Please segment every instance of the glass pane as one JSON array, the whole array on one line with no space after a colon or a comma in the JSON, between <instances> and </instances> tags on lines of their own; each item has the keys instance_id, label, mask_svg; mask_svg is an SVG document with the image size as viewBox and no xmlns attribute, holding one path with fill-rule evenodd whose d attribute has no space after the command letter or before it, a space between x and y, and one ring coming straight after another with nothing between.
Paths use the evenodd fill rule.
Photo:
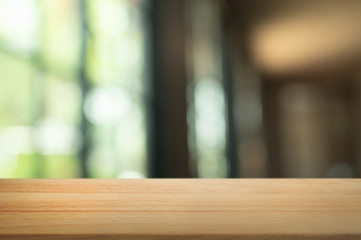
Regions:
<instances>
[{"instance_id":1,"label":"glass pane","mask_svg":"<svg viewBox=\"0 0 361 240\"><path fill-rule=\"evenodd\" d=\"M32 112L34 110L32 94L29 91L33 86L36 74L30 63L25 59L17 58L7 54L0 53L0 66L1 78L0 99L0 177L12 177L18 174L31 177L33 173L27 169L20 172L17 170L31 165L34 159L33 157L25 157L25 155L33 155L35 151L35 147L33 141Z\"/></svg>"},{"instance_id":2,"label":"glass pane","mask_svg":"<svg viewBox=\"0 0 361 240\"><path fill-rule=\"evenodd\" d=\"M140 1L90 0L89 4L90 26L90 52L88 64L88 71L92 84L92 90L88 93L85 104L85 114L93 126L92 137L94 143L89 164L91 176L96 177L144 177L146 173L146 149L145 122L143 98L144 90L143 75L143 61L144 57L142 19L140 8Z\"/></svg>"},{"instance_id":3,"label":"glass pane","mask_svg":"<svg viewBox=\"0 0 361 240\"><path fill-rule=\"evenodd\" d=\"M146 149L143 70L143 31L141 11L143 1L109 0L98 0L87 1L82 5L82 1L66 0L1 0L0 5L0 70L1 74L0 103L0 177L12 177L31 178L35 177L64 178L81 176L81 161L87 161L91 177L144 177L146 173ZM91 125L84 129L82 117L83 111ZM86 160L81 152L85 143L90 152ZM81 21L84 10L86 26ZM85 71L87 76L81 80L81 72ZM81 61L82 56L86 56L86 61ZM85 35L87 46L83 46ZM84 87L84 79L89 88Z\"/></svg>"},{"instance_id":4,"label":"glass pane","mask_svg":"<svg viewBox=\"0 0 361 240\"><path fill-rule=\"evenodd\" d=\"M38 49L39 45L40 31L40 26L42 17L41 10L39 4L37 0L19 0L15 1L11 0L2 0L0 3L0 44L2 48L6 48L12 51L25 54L30 54L34 52Z\"/></svg>"},{"instance_id":5,"label":"glass pane","mask_svg":"<svg viewBox=\"0 0 361 240\"><path fill-rule=\"evenodd\" d=\"M81 43L80 38L80 16L79 1L69 0L41 0L43 15L42 30L43 28L42 36L41 53L44 60L44 65L53 71L64 74L74 74L77 70L79 66L80 52Z\"/></svg>"},{"instance_id":6,"label":"glass pane","mask_svg":"<svg viewBox=\"0 0 361 240\"><path fill-rule=\"evenodd\" d=\"M193 81L189 88L190 114L190 147L193 160L198 170L199 177L214 178L227 177L226 143L225 95L223 87L222 72L222 63L220 21L220 10L218 6L218 2L209 0L202 0L200 1L190 1L191 14L190 21L191 34L190 39L190 55L191 69Z\"/></svg>"}]
</instances>

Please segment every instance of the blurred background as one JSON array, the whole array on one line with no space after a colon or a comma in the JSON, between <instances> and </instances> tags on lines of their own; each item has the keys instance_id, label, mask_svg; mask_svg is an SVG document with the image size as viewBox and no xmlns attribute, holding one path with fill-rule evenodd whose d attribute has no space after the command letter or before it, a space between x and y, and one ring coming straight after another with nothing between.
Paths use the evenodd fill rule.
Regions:
<instances>
[{"instance_id":1,"label":"blurred background","mask_svg":"<svg viewBox=\"0 0 361 240\"><path fill-rule=\"evenodd\" d=\"M361 27L361 1L335 0L150 0L0 0L0 178L177 178L198 177L202 178L271 177L361 177Z\"/></svg>"}]
</instances>

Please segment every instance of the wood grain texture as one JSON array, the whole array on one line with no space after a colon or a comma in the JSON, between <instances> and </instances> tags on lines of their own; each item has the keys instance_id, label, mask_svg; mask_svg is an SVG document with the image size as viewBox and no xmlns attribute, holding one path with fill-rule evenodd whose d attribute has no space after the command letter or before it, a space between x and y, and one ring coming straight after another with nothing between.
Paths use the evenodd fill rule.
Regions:
<instances>
[{"instance_id":1,"label":"wood grain texture","mask_svg":"<svg viewBox=\"0 0 361 240\"><path fill-rule=\"evenodd\" d=\"M154 179L140 180L45 180L0 180L0 239L98 239L161 240L172 239L181 240L185 239L206 240L231 240L246 239L250 240L281 239L337 239L342 240L361 239L361 180L307 179L244 179L192 180L176 179L158 180Z\"/></svg>"}]
</instances>

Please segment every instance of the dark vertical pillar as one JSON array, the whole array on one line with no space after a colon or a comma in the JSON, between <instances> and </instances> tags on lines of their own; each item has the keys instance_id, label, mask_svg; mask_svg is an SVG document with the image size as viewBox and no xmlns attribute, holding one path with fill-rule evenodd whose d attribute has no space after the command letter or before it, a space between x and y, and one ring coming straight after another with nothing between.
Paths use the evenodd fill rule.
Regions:
<instances>
[{"instance_id":1,"label":"dark vertical pillar","mask_svg":"<svg viewBox=\"0 0 361 240\"><path fill-rule=\"evenodd\" d=\"M234 116L234 88L233 84L231 58L229 46L225 37L223 37L222 40L222 55L223 71L223 75L226 105L226 137L227 135L226 144L226 149L228 164L228 177L233 178L240 177L240 165L238 157L237 139L236 135L237 135ZM227 34L223 32L223 36ZM224 31L224 25L223 28Z\"/></svg>"},{"instance_id":2,"label":"dark vertical pillar","mask_svg":"<svg viewBox=\"0 0 361 240\"><path fill-rule=\"evenodd\" d=\"M237 137L236 135L237 133L235 125L234 114L234 102L233 85L229 70L227 66L224 70L224 83L226 102L226 127L227 125L226 132L227 137L226 142L226 150L229 169L228 172L228 177L232 178L236 178L240 177L240 165L238 155ZM223 62L229 64L226 60Z\"/></svg>"},{"instance_id":3,"label":"dark vertical pillar","mask_svg":"<svg viewBox=\"0 0 361 240\"><path fill-rule=\"evenodd\" d=\"M44 107L46 86L46 82L44 78L45 73L45 69L43 60L38 52L32 56L32 61L34 65L38 69L37 73L33 77L33 82L31 90L33 94L29 100L33 105L35 110L31 112L32 116L31 118L33 126L36 126L38 122L44 115ZM33 173L32 177L37 178L42 178L46 177L46 157L34 146L36 150L37 149L34 155L33 166ZM36 142L36 139L33 139L34 143Z\"/></svg>"},{"instance_id":4,"label":"dark vertical pillar","mask_svg":"<svg viewBox=\"0 0 361 240\"><path fill-rule=\"evenodd\" d=\"M353 78L349 80L350 82L346 88L346 91L344 91L344 96L347 108L347 115L348 119L347 132L348 140L345 144L347 149L346 156L341 160L348 161L353 170L352 177L361 178L360 165L360 152L359 148L361 140L360 132L361 112L359 107L360 101L360 85L358 77Z\"/></svg>"},{"instance_id":5,"label":"dark vertical pillar","mask_svg":"<svg viewBox=\"0 0 361 240\"><path fill-rule=\"evenodd\" d=\"M280 156L280 147L281 147L279 142L280 138L279 133L280 133L279 110L277 98L278 94L278 90L280 86L275 80L263 76L261 81L262 95L263 117L265 137L267 147L268 151L268 170L267 177L275 178L279 178L284 176L284 172Z\"/></svg>"},{"instance_id":6,"label":"dark vertical pillar","mask_svg":"<svg viewBox=\"0 0 361 240\"><path fill-rule=\"evenodd\" d=\"M150 177L165 178L177 178L190 177L188 161L187 126L187 112L186 89L187 80L185 56L185 12L184 0L149 0L147 4L148 18L148 60L147 64L151 67L148 70L149 77L148 92L149 143L150 161Z\"/></svg>"},{"instance_id":7,"label":"dark vertical pillar","mask_svg":"<svg viewBox=\"0 0 361 240\"><path fill-rule=\"evenodd\" d=\"M82 137L82 144L81 148L79 152L79 156L81 168L81 177L85 178L89 177L87 166L87 162L89 154L90 145L89 126L90 125L85 115L84 110L84 106L86 95L90 88L90 87L86 71L87 51L88 46L87 35L88 28L87 19L87 15L86 0L80 0L80 4L79 6L80 10L81 24L81 49L80 58L79 81L79 85L81 89L81 112L80 129Z\"/></svg>"}]
</instances>

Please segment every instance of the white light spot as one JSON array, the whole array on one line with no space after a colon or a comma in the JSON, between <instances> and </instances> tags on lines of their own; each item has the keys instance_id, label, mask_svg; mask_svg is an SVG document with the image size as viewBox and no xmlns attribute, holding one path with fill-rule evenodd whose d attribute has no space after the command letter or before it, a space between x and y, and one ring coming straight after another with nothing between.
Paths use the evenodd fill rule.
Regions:
<instances>
[{"instance_id":1,"label":"white light spot","mask_svg":"<svg viewBox=\"0 0 361 240\"><path fill-rule=\"evenodd\" d=\"M121 88L113 87L104 87L102 88L98 88L92 91L89 95L86 100L85 107L85 113L87 117L93 124L100 125L110 125L115 124L122 120L127 113L129 109L131 104L129 95Z\"/></svg>"},{"instance_id":2,"label":"white light spot","mask_svg":"<svg viewBox=\"0 0 361 240\"><path fill-rule=\"evenodd\" d=\"M225 135L224 98L223 91L220 85L215 81L204 80L198 83L195 89L195 103L196 121L197 143L201 146L209 148L216 148L225 143Z\"/></svg>"},{"instance_id":3,"label":"white light spot","mask_svg":"<svg viewBox=\"0 0 361 240\"><path fill-rule=\"evenodd\" d=\"M38 45L39 28L41 19L40 12L36 1L32 0L1 0L0 5L0 35L3 35L8 42L8 44L18 50L26 51L30 51L35 50Z\"/></svg>"},{"instance_id":4,"label":"white light spot","mask_svg":"<svg viewBox=\"0 0 361 240\"><path fill-rule=\"evenodd\" d=\"M11 126L5 128L1 130L0 135L0 148L2 148L4 153L12 155L27 154L32 154L34 151L32 143L33 133L33 128L28 126Z\"/></svg>"},{"instance_id":5,"label":"white light spot","mask_svg":"<svg viewBox=\"0 0 361 240\"><path fill-rule=\"evenodd\" d=\"M119 35L127 29L129 25L129 15L127 7L125 4L121 4L118 2L112 1L99 1L100 4L97 4L97 21L99 30L103 32L104 34L112 36L113 35Z\"/></svg>"},{"instance_id":6,"label":"white light spot","mask_svg":"<svg viewBox=\"0 0 361 240\"><path fill-rule=\"evenodd\" d=\"M36 137L38 148L41 153L45 155L67 155L76 153L78 151L80 143L80 135L78 131L74 126L68 125L60 121L56 120L46 120L37 128Z\"/></svg>"},{"instance_id":7,"label":"white light spot","mask_svg":"<svg viewBox=\"0 0 361 240\"><path fill-rule=\"evenodd\" d=\"M134 171L126 171L121 173L116 177L118 178L133 179L145 178L145 176L138 172Z\"/></svg>"}]
</instances>

